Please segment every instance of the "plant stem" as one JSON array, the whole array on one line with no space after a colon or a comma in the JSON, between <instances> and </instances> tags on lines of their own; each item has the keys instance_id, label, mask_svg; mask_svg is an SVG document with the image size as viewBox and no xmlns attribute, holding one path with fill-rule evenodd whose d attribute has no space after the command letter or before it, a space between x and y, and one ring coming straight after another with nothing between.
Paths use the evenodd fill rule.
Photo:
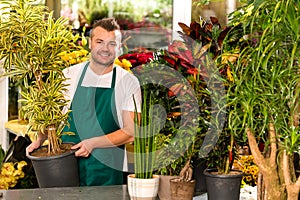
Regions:
<instances>
[{"instance_id":1,"label":"plant stem","mask_svg":"<svg viewBox=\"0 0 300 200\"><path fill-rule=\"evenodd\" d=\"M49 143L48 146L48 154L54 153L53 154L60 152L59 144L57 138L56 134L56 130L55 125L49 125L46 129L48 135L48 139Z\"/></svg>"}]
</instances>

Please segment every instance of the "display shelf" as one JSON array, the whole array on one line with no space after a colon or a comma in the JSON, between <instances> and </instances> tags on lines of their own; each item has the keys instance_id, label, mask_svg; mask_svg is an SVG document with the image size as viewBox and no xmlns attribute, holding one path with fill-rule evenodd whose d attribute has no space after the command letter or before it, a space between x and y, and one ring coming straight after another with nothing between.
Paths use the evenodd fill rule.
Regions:
<instances>
[{"instance_id":1,"label":"display shelf","mask_svg":"<svg viewBox=\"0 0 300 200\"><path fill-rule=\"evenodd\" d=\"M17 119L13 120L11 120L5 123L4 126L5 128L8 132L17 136L23 136L23 137L27 134L31 140L32 141L34 141L36 138L36 131L31 131L27 132L28 127L28 123L24 122L21 122Z\"/></svg>"},{"instance_id":2,"label":"display shelf","mask_svg":"<svg viewBox=\"0 0 300 200\"><path fill-rule=\"evenodd\" d=\"M81 199L96 200L130 200L127 189L127 185L116 185L114 186L101 186L79 187L72 187L50 188L44 188L26 189L4 190L0 190L0 198L11 200L20 200L18 199L27 200L37 199L48 200L53 200L51 199L60 200L77 200ZM199 196L194 197L193 200L207 200L207 196L208 195L204 194ZM159 200L158 196L156 200Z\"/></svg>"}]
</instances>

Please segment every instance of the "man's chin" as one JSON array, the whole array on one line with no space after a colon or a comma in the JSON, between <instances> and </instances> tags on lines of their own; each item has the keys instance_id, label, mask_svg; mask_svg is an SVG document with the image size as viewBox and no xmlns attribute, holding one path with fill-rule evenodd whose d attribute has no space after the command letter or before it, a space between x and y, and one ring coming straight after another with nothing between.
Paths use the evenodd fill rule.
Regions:
<instances>
[{"instance_id":1,"label":"man's chin","mask_svg":"<svg viewBox=\"0 0 300 200\"><path fill-rule=\"evenodd\" d=\"M104 67L109 67L113 65L114 61L105 62L101 61L97 61L96 63Z\"/></svg>"}]
</instances>

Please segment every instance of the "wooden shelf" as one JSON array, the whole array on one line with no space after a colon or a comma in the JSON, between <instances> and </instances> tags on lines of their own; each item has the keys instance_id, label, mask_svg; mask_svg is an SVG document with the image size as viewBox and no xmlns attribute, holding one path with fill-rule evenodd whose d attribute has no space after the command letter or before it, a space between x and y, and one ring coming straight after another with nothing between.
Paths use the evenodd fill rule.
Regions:
<instances>
[{"instance_id":1,"label":"wooden shelf","mask_svg":"<svg viewBox=\"0 0 300 200\"><path fill-rule=\"evenodd\" d=\"M28 125L29 124L25 122L21 122L17 119L15 120L11 120L5 123L4 126L7 131L16 135L17 136L23 136L28 135L32 142L33 141L36 139L36 131L29 131L27 134Z\"/></svg>"}]
</instances>

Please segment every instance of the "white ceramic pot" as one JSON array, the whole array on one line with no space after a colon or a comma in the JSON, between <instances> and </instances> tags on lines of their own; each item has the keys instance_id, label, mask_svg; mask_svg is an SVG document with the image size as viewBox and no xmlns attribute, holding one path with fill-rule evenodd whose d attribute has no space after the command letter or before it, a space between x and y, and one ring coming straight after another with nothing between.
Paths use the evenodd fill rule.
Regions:
<instances>
[{"instance_id":1,"label":"white ceramic pot","mask_svg":"<svg viewBox=\"0 0 300 200\"><path fill-rule=\"evenodd\" d=\"M128 192L131 199L132 200L155 200L157 196L159 185L159 176L154 174L152 179L143 179L135 178L135 175L133 174L129 174L127 178L127 182Z\"/></svg>"}]
</instances>

